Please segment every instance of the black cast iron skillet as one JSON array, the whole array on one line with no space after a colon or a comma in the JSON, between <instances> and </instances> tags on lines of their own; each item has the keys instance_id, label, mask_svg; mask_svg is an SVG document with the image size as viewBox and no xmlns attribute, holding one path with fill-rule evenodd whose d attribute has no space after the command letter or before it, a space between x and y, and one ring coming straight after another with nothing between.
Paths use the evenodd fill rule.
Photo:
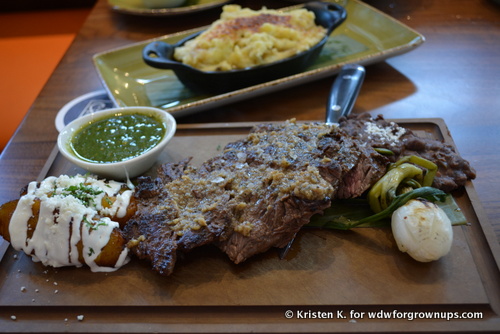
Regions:
<instances>
[{"instance_id":1,"label":"black cast iron skillet","mask_svg":"<svg viewBox=\"0 0 500 334\"><path fill-rule=\"evenodd\" d=\"M316 60L332 31L347 19L347 12L343 7L337 4L317 1L306 3L304 7L316 15L315 23L326 28L327 32L324 38L314 46L294 56L271 63L243 69L226 71L202 71L173 59L174 49L199 35L202 31L189 36L174 44L169 44L162 41L155 41L145 46L143 50L143 59L148 65L156 68L173 70L177 77L186 86L197 93L205 93L220 94L284 77L298 73L304 70Z\"/></svg>"}]
</instances>

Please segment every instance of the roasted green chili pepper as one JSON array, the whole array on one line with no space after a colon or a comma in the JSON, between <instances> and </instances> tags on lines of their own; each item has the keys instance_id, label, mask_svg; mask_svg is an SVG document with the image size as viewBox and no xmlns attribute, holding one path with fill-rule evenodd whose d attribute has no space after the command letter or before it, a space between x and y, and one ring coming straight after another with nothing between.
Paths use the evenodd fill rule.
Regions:
<instances>
[{"instance_id":1,"label":"roasted green chili pepper","mask_svg":"<svg viewBox=\"0 0 500 334\"><path fill-rule=\"evenodd\" d=\"M368 194L368 199L371 209L376 213L380 212L389 206L395 197L403 193L422 186L426 187L432 185L438 167L432 162L417 156L407 156L399 160L389 167L388 171L370 190ZM426 171L424 174L424 168Z\"/></svg>"}]
</instances>

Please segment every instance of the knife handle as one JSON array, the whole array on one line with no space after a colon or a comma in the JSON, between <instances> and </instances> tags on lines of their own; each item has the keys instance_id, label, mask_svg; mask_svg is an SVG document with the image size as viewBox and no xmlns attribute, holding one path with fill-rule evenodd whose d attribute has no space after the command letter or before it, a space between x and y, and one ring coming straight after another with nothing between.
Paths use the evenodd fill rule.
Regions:
<instances>
[{"instance_id":1,"label":"knife handle","mask_svg":"<svg viewBox=\"0 0 500 334\"><path fill-rule=\"evenodd\" d=\"M332 86L327 104L326 117L326 123L329 124L338 123L340 117L349 115L355 103L365 76L365 70L363 66L355 64L349 64L344 66L343 66Z\"/></svg>"}]
</instances>

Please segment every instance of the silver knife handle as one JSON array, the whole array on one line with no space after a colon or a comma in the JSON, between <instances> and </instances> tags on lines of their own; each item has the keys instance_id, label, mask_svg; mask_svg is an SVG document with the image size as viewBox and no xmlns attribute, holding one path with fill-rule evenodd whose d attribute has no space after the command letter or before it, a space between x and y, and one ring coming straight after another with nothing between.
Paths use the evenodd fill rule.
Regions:
<instances>
[{"instance_id":1,"label":"silver knife handle","mask_svg":"<svg viewBox=\"0 0 500 334\"><path fill-rule=\"evenodd\" d=\"M363 66L354 64L344 65L339 73L332 86L327 104L326 115L326 123L329 124L337 123L341 116L346 116L351 112L363 82L365 75L365 70Z\"/></svg>"}]
</instances>

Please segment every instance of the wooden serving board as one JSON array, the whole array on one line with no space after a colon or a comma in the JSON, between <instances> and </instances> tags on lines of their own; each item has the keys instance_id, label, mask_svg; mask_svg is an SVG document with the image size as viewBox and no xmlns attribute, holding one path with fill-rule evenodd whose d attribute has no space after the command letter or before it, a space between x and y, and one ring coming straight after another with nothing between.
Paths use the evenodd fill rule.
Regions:
<instances>
[{"instance_id":1,"label":"wooden serving board","mask_svg":"<svg viewBox=\"0 0 500 334\"><path fill-rule=\"evenodd\" d=\"M32 261L30 257L9 248L0 264L0 327L2 332L62 332L66 331L99 332L295 332L439 331L457 332L500 329L500 295L499 248L471 183L453 195L468 219L470 225L453 227L454 241L450 254L438 261L420 264L398 250L389 228L340 231L309 229L300 232L286 260L280 260L275 249L255 257L237 266L213 246L200 247L177 262L174 273L167 278L152 272L148 264L135 259L115 273L93 273L87 268L48 268ZM195 165L215 155L228 143L246 136L253 123L223 124L179 125L176 135L161 156L159 162L176 161L191 156ZM421 135L435 138L454 144L442 119L407 119L396 121ZM56 150L40 175L40 180L51 175L85 173L64 159ZM480 319L454 319L464 313Z\"/></svg>"}]
</instances>

